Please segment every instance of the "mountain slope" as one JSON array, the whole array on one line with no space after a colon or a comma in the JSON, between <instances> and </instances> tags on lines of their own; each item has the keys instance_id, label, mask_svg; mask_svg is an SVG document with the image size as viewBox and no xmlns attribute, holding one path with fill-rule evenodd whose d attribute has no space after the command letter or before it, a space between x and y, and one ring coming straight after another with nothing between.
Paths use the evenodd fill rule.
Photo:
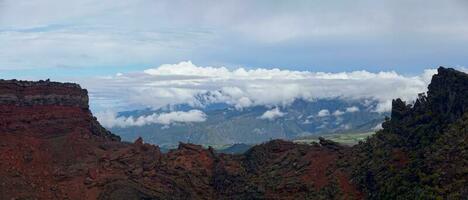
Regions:
<instances>
[{"instance_id":1,"label":"mountain slope","mask_svg":"<svg viewBox=\"0 0 468 200\"><path fill-rule=\"evenodd\" d=\"M373 131L376 126L383 122L384 116L388 113L379 113L371 111L378 103L370 100L348 100L336 98L337 99L320 99L313 101L298 99L291 104L274 108L259 106L237 109L229 105L207 106L203 108L193 107L186 105L177 105L171 109L161 109L154 111L148 109L121 113L120 117L130 117L135 118L174 111L187 111L193 109L201 109L206 115L206 120L202 122L186 123L160 124L156 123L139 126L115 127L111 128L112 132L119 134L124 140L131 141L141 136L145 141L162 146L174 146L180 141L206 145L222 145L240 143L254 144L263 142L273 139L294 139L299 137L322 134L349 132L366 132ZM261 117L269 111L277 112L278 116L270 118ZM318 116L320 110L327 110L326 115Z\"/></svg>"}]
</instances>

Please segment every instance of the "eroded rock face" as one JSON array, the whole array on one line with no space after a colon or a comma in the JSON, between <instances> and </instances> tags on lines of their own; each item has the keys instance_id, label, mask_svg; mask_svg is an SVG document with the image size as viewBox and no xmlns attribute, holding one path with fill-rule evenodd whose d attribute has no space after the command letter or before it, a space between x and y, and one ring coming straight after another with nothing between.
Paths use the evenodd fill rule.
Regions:
<instances>
[{"instance_id":1,"label":"eroded rock face","mask_svg":"<svg viewBox=\"0 0 468 200\"><path fill-rule=\"evenodd\" d=\"M76 84L70 83L62 83L46 81L33 82L29 81L0 80L0 132L7 134L18 134L39 137L51 137L79 132L85 135L88 134L100 136L112 140L121 140L118 136L112 134L103 128L92 115L89 109L87 91Z\"/></svg>"},{"instance_id":2,"label":"eroded rock face","mask_svg":"<svg viewBox=\"0 0 468 200\"><path fill-rule=\"evenodd\" d=\"M36 82L28 81L4 80L0 80L0 105L32 106L46 105L63 106L84 108L88 109L88 98L87 91L81 88L78 84L70 83L62 83L46 81L40 81Z\"/></svg>"},{"instance_id":3,"label":"eroded rock face","mask_svg":"<svg viewBox=\"0 0 468 200\"><path fill-rule=\"evenodd\" d=\"M163 154L157 146L146 144L140 139L132 143L121 142L118 136L114 135L100 126L89 110L87 91L74 84L65 84L46 81L32 82L0 80L0 199L256 199L260 198L303 199L309 198L322 199L338 198L359 199L362 195L350 181L347 174L336 165L336 160L340 158L347 149L336 144L324 141L314 146L299 145L277 140L255 147L243 155L233 155L217 154L211 148L207 149L197 145L181 143L178 149Z\"/></svg>"}]
</instances>

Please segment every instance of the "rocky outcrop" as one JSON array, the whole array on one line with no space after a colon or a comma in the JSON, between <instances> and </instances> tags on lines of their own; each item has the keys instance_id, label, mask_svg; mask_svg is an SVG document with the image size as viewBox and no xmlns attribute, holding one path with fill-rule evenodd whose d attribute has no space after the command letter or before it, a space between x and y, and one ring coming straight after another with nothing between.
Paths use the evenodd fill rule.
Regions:
<instances>
[{"instance_id":1,"label":"rocky outcrop","mask_svg":"<svg viewBox=\"0 0 468 200\"><path fill-rule=\"evenodd\" d=\"M0 80L0 131L4 134L17 134L41 137L51 137L75 133L79 132L84 135L88 134L92 135L99 136L103 139L116 140L120 140L119 137L111 133L103 128L92 115L89 109L87 91L76 84L70 83L62 83L46 81L33 82L29 81L5 80Z\"/></svg>"},{"instance_id":2,"label":"rocky outcrop","mask_svg":"<svg viewBox=\"0 0 468 200\"><path fill-rule=\"evenodd\" d=\"M77 107L87 109L88 107L88 98L87 91L81 88L78 84L70 83L66 83L50 82L49 80L36 82L30 81L4 80L0 80L0 105L32 106L42 106L49 105L60 106Z\"/></svg>"},{"instance_id":3,"label":"rocky outcrop","mask_svg":"<svg viewBox=\"0 0 468 200\"><path fill-rule=\"evenodd\" d=\"M427 101L431 102L430 104L430 108L433 112L438 113L438 116L443 120L449 123L453 122L461 117L465 113L468 111L468 74L448 68L439 67L437 74L433 76L432 80L429 86L428 85Z\"/></svg>"},{"instance_id":4,"label":"rocky outcrop","mask_svg":"<svg viewBox=\"0 0 468 200\"><path fill-rule=\"evenodd\" d=\"M466 167L468 163L467 151L468 147L468 89L468 74L451 69L440 67L437 74L433 76L432 81L429 86L427 96L421 93L413 105L406 103L399 99L393 101L391 119L387 119L383 125L383 129L365 142L353 147L353 154L348 156L354 180L371 199L464 199L468 194L468 172Z\"/></svg>"}]
</instances>

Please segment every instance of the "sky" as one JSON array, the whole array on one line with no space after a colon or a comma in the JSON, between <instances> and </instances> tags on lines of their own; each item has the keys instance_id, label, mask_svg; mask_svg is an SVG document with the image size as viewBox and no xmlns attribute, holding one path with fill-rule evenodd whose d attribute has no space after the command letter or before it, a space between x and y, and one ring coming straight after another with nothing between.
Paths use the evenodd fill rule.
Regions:
<instances>
[{"instance_id":1,"label":"sky","mask_svg":"<svg viewBox=\"0 0 468 200\"><path fill-rule=\"evenodd\" d=\"M440 65L463 69L468 63L468 0L389 0L375 1L371 0L335 1L326 0L288 1L237 1L131 0L85 0L77 1L47 0L0 0L0 79L47 79L78 82L90 90L93 108L98 110L144 106L158 107L166 102L193 102L192 95L209 91L239 90L238 96L225 99L235 105L277 104L289 101L291 97L313 97L330 95L315 94L326 90L315 89L309 84L301 85L297 80L311 80L336 96L372 96L385 102L397 95L409 96L412 92L424 90L427 83L425 78L430 71ZM393 81L383 83L398 85L404 91L385 96L375 89L372 95L364 91L348 92L339 87L351 83L342 81L342 77L334 80L317 78L318 71L336 76L369 73L359 79L369 81L369 76L380 77L392 73ZM249 93L256 84L262 87L279 80L286 82L291 95L275 94L269 99L258 99ZM273 74L268 78L249 78L248 84L241 84L243 79L240 68L248 74L258 71ZM216 76L188 77L188 73L199 73L211 68L225 70ZM123 86L133 95L140 94L142 90L153 92L147 95L133 97L120 93ZM280 77L276 74L300 74L298 79ZM167 67L184 69L167 69L163 76L158 69ZM391 89L392 85L376 84L382 87ZM362 82L350 80L359 88ZM304 89L308 92L295 92Z\"/></svg>"}]
</instances>

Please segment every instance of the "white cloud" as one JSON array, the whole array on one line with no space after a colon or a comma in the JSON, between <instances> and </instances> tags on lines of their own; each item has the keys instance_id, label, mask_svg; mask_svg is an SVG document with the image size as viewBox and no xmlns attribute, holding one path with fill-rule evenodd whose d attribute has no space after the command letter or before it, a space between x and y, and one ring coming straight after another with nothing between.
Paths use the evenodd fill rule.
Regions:
<instances>
[{"instance_id":1,"label":"white cloud","mask_svg":"<svg viewBox=\"0 0 468 200\"><path fill-rule=\"evenodd\" d=\"M359 111L359 108L355 106L351 106L353 107L349 107L344 110L346 111L336 110L337 111L333 112L333 115L337 117L345 114L346 113L351 113ZM382 112L387 111L385 110L381 110L383 111L379 111Z\"/></svg>"},{"instance_id":2,"label":"white cloud","mask_svg":"<svg viewBox=\"0 0 468 200\"><path fill-rule=\"evenodd\" d=\"M199 110L191 110L186 112L178 111L166 113L154 114L146 116L134 117L133 116L127 117L120 116L118 117L116 113L110 111L97 113L96 115L98 119L102 125L109 128L114 127L142 126L152 124L156 124L169 125L173 123L183 123L198 122L202 122L206 120L206 114Z\"/></svg>"},{"instance_id":3,"label":"white cloud","mask_svg":"<svg viewBox=\"0 0 468 200\"><path fill-rule=\"evenodd\" d=\"M359 110L359 108L355 106L350 107L346 108L346 112L350 112L350 113L354 112L358 112Z\"/></svg>"},{"instance_id":4,"label":"white cloud","mask_svg":"<svg viewBox=\"0 0 468 200\"><path fill-rule=\"evenodd\" d=\"M252 105L252 101L247 97L243 97L239 98L240 99L236 102L239 102L235 104L235 106L237 109L241 109L245 107L250 107L248 106Z\"/></svg>"},{"instance_id":5,"label":"white cloud","mask_svg":"<svg viewBox=\"0 0 468 200\"><path fill-rule=\"evenodd\" d=\"M382 124L381 122L380 124L377 124L374 128L373 126L372 130L377 131L383 129Z\"/></svg>"},{"instance_id":6,"label":"white cloud","mask_svg":"<svg viewBox=\"0 0 468 200\"><path fill-rule=\"evenodd\" d=\"M174 64L166 64L159 67L148 69L143 72L123 73L109 77L100 77L83 80L76 80L89 89L92 100L96 105L106 108L113 105L133 107L137 106L158 108L171 104L187 103L191 105L198 106L204 103L227 103L239 109L250 106L261 105L273 106L286 105L298 98L309 100L328 98L373 99L380 103L372 109L378 112L390 111L391 105L391 100L395 98L401 98L408 101L414 100L418 93L425 92L431 76L437 71L431 69L418 76L405 76L392 71L372 73L365 71L358 71L335 73L330 73L258 68L248 69L242 68L230 69L223 67L206 67L196 66L191 61ZM357 112L359 108L351 107L346 109L346 112Z\"/></svg>"},{"instance_id":7,"label":"white cloud","mask_svg":"<svg viewBox=\"0 0 468 200\"><path fill-rule=\"evenodd\" d=\"M319 117L323 117L331 115L330 114L329 110L325 109L323 109L319 111L317 115Z\"/></svg>"},{"instance_id":8,"label":"white cloud","mask_svg":"<svg viewBox=\"0 0 468 200\"><path fill-rule=\"evenodd\" d=\"M286 113L281 112L277 106L276 108L269 110L264 113L260 116L260 119L264 119L273 120L280 117L284 116Z\"/></svg>"},{"instance_id":9,"label":"white cloud","mask_svg":"<svg viewBox=\"0 0 468 200\"><path fill-rule=\"evenodd\" d=\"M346 113L344 112L339 110L335 110L337 111L333 112L333 115L336 116L340 116Z\"/></svg>"},{"instance_id":10,"label":"white cloud","mask_svg":"<svg viewBox=\"0 0 468 200\"><path fill-rule=\"evenodd\" d=\"M374 110L375 111L380 113L389 111L391 110L392 102L391 100L385 100L378 104Z\"/></svg>"},{"instance_id":11,"label":"white cloud","mask_svg":"<svg viewBox=\"0 0 468 200\"><path fill-rule=\"evenodd\" d=\"M352 127L351 126L350 124L342 124L342 126L341 124L339 128L343 130L348 130Z\"/></svg>"},{"instance_id":12,"label":"white cloud","mask_svg":"<svg viewBox=\"0 0 468 200\"><path fill-rule=\"evenodd\" d=\"M166 61L179 55L179 49L190 49L198 45L196 40L203 40L210 34L204 33L190 32L176 33L174 32L168 33L153 31L128 30L117 27L95 26L88 25L86 26L66 26L44 31L24 31L16 30L2 31L0 28L0 43L4 44L0 49L0 70L12 68L16 70L23 69L46 68L60 68L77 69L89 67L101 67L134 65L138 60L138 63L155 63L155 57L160 57L164 56ZM50 29L46 27L31 28L34 29Z\"/></svg>"}]
</instances>

